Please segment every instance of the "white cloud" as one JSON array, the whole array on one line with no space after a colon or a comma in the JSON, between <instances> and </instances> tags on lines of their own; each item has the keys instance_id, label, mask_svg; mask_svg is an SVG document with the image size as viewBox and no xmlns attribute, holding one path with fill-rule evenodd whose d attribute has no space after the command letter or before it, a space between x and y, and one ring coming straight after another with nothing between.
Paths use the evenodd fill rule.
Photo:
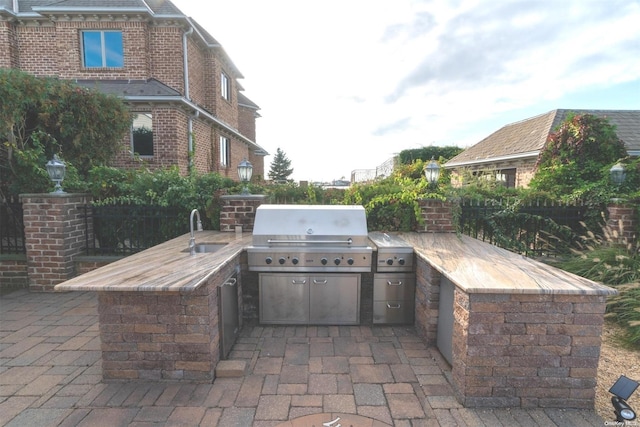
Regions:
<instances>
[{"instance_id":1,"label":"white cloud","mask_svg":"<svg viewBox=\"0 0 640 427\"><path fill-rule=\"evenodd\" d=\"M212 3L195 0L173 0L178 7L205 27L222 45L243 74L245 94L262 108L257 124L257 142L273 154L280 147L292 162L295 179L326 180L348 177L353 169L375 168L400 150L433 144L469 146L506 124L558 108L598 108L604 90L611 91L606 103L621 92L616 85L632 83L637 92L623 94L613 108L640 109L640 4L635 0L536 0L469 1L465 0L361 0L312 2L295 0L238 0ZM578 95L588 106L574 104L571 96ZM589 91L599 94L597 99L589 99ZM266 157L265 168L269 168L271 157Z\"/></svg>"}]
</instances>

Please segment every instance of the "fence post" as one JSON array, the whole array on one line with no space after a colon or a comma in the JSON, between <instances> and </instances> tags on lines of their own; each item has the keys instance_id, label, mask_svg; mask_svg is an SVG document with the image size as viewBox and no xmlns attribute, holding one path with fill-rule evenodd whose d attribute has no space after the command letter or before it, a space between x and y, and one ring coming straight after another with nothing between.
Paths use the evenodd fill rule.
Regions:
<instances>
[{"instance_id":1,"label":"fence post","mask_svg":"<svg viewBox=\"0 0 640 427\"><path fill-rule=\"evenodd\" d=\"M222 203L220 218L220 231L227 232L235 231L235 226L240 226L244 232L252 232L254 224L256 209L265 201L266 195L226 195L221 197Z\"/></svg>"},{"instance_id":2,"label":"fence post","mask_svg":"<svg viewBox=\"0 0 640 427\"><path fill-rule=\"evenodd\" d=\"M630 244L634 244L637 238L638 220L637 207L633 204L622 202L623 203L613 201L607 206L608 214L609 214L606 225L609 229L617 231L618 237L621 243Z\"/></svg>"},{"instance_id":3,"label":"fence post","mask_svg":"<svg viewBox=\"0 0 640 427\"><path fill-rule=\"evenodd\" d=\"M418 201L424 221L424 225L418 225L416 232L434 232L438 233L447 232L455 232L456 228L453 222L453 203L434 199L420 199Z\"/></svg>"},{"instance_id":4,"label":"fence post","mask_svg":"<svg viewBox=\"0 0 640 427\"><path fill-rule=\"evenodd\" d=\"M75 276L74 258L82 252L86 243L84 217L81 207L89 202L89 196L85 194L51 193L53 194L20 194L20 199L23 204L23 215L29 289L33 291L52 291L55 285Z\"/></svg>"}]
</instances>

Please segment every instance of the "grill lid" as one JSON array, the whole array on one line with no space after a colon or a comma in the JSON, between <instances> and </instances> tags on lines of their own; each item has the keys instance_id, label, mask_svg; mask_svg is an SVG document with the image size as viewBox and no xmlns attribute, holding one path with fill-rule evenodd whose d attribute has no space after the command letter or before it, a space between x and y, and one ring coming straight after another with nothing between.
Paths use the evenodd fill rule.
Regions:
<instances>
[{"instance_id":1,"label":"grill lid","mask_svg":"<svg viewBox=\"0 0 640 427\"><path fill-rule=\"evenodd\" d=\"M363 206L347 205L261 205L256 210L253 232L253 246L298 245L367 246L368 240L366 216Z\"/></svg>"}]
</instances>

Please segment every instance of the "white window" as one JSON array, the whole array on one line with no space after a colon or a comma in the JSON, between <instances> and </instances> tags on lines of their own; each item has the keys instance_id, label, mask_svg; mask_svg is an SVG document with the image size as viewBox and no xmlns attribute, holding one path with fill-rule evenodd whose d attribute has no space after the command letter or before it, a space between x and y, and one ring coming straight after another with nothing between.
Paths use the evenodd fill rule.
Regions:
<instances>
[{"instance_id":1,"label":"white window","mask_svg":"<svg viewBox=\"0 0 640 427\"><path fill-rule=\"evenodd\" d=\"M85 68L120 68L124 67L123 35L121 31L110 31L95 30L91 31L82 31L82 44L83 64Z\"/></svg>"},{"instance_id":2,"label":"white window","mask_svg":"<svg viewBox=\"0 0 640 427\"><path fill-rule=\"evenodd\" d=\"M230 80L228 76L223 72L222 74L221 72L221 97L227 100L230 100L231 91Z\"/></svg>"},{"instance_id":3,"label":"white window","mask_svg":"<svg viewBox=\"0 0 640 427\"><path fill-rule=\"evenodd\" d=\"M220 140L220 162L221 166L226 167L230 167L230 139L221 135Z\"/></svg>"}]
</instances>

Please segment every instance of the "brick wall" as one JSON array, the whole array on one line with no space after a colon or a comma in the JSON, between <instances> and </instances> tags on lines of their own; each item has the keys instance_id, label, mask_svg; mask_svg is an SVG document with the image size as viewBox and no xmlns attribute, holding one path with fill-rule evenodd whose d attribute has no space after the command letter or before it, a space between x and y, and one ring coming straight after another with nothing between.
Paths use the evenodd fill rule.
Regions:
<instances>
[{"instance_id":1,"label":"brick wall","mask_svg":"<svg viewBox=\"0 0 640 427\"><path fill-rule=\"evenodd\" d=\"M421 232L455 232L455 226L453 222L453 204L450 202L445 202L434 199L421 199L418 200L422 213L422 217L424 221L424 225L418 225L416 231Z\"/></svg>"},{"instance_id":2,"label":"brick wall","mask_svg":"<svg viewBox=\"0 0 640 427\"><path fill-rule=\"evenodd\" d=\"M16 48L17 44L16 39L15 28L7 21L0 21L0 68L16 68L18 63L17 60L17 53Z\"/></svg>"},{"instance_id":3,"label":"brick wall","mask_svg":"<svg viewBox=\"0 0 640 427\"><path fill-rule=\"evenodd\" d=\"M105 256L103 257L79 256L75 258L75 267L76 275L81 275L114 262L122 258L117 256L109 257Z\"/></svg>"},{"instance_id":4,"label":"brick wall","mask_svg":"<svg viewBox=\"0 0 640 427\"><path fill-rule=\"evenodd\" d=\"M222 196L221 199L223 204L220 216L220 231L225 231L229 232L234 231L237 225L241 225L244 232L252 232L255 218L255 214L257 207L263 203L266 196L262 195L250 195L246 196L238 195Z\"/></svg>"},{"instance_id":5,"label":"brick wall","mask_svg":"<svg viewBox=\"0 0 640 427\"><path fill-rule=\"evenodd\" d=\"M238 262L232 262L208 280L206 284L194 291L172 292L99 292L99 318L102 347L102 364L103 378L109 380L179 380L203 382L210 382L214 379L215 367L220 358L217 284L221 283L235 271ZM239 294L242 289L239 283Z\"/></svg>"},{"instance_id":6,"label":"brick wall","mask_svg":"<svg viewBox=\"0 0 640 427\"><path fill-rule=\"evenodd\" d=\"M636 206L622 203L620 204L611 204L607 207L608 213L607 226L608 230L611 234L615 233L611 238L617 238L621 244L635 243L638 231L638 215Z\"/></svg>"},{"instance_id":7,"label":"brick wall","mask_svg":"<svg viewBox=\"0 0 640 427\"><path fill-rule=\"evenodd\" d=\"M23 217L25 232L25 241L29 288L33 291L52 291L55 285L75 276L74 259L85 248L84 222L83 211L79 208L88 202L87 196L80 194L24 194L20 196L23 206Z\"/></svg>"},{"instance_id":8,"label":"brick wall","mask_svg":"<svg viewBox=\"0 0 640 427\"><path fill-rule=\"evenodd\" d=\"M184 67L182 41L183 37L183 31L181 27L175 26L152 26L149 32L149 61L150 65L149 76L158 80L178 91L184 94ZM195 76L190 75L190 81L195 79Z\"/></svg>"},{"instance_id":9,"label":"brick wall","mask_svg":"<svg viewBox=\"0 0 640 427\"><path fill-rule=\"evenodd\" d=\"M28 287L27 264L26 257L21 255L2 255L0 258L0 292L11 289L24 288Z\"/></svg>"}]
</instances>

